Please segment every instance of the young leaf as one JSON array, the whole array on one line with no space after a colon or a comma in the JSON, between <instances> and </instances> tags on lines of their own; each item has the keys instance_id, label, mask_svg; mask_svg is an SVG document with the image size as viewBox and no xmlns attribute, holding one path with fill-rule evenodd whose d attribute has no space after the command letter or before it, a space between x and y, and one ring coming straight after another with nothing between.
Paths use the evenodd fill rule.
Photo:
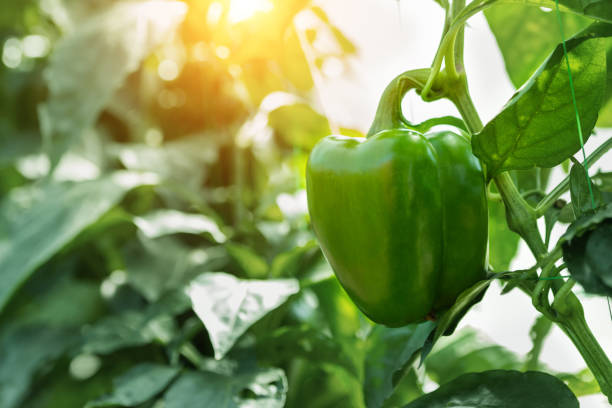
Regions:
<instances>
[{"instance_id":1,"label":"young leaf","mask_svg":"<svg viewBox=\"0 0 612 408\"><path fill-rule=\"evenodd\" d=\"M14 191L0 205L0 267L0 311L14 291L40 266L71 241L82 231L97 220L121 200L125 193L137 186L156 183L157 179L150 174L141 174L129 172L118 172L100 179L78 183L57 183L38 186L33 186Z\"/></svg>"},{"instance_id":2,"label":"young leaf","mask_svg":"<svg viewBox=\"0 0 612 408\"><path fill-rule=\"evenodd\" d=\"M434 323L426 322L416 325L411 325L400 328L389 328L379 325L375 326L368 337L366 345L366 356L364 372L364 397L368 408L378 408L382 406L386 399L390 397L395 387L400 381L405 372L407 366L413 361L416 354L423 346L426 340L435 327Z\"/></svg>"},{"instance_id":3,"label":"young leaf","mask_svg":"<svg viewBox=\"0 0 612 408\"><path fill-rule=\"evenodd\" d=\"M601 194L598 189L597 186L592 183L589 189L588 177L589 177L584 167L577 161L575 161L570 172L570 187L571 203L575 217L578 217L585 213L591 212L601 204ZM591 197L591 190L593 195L593 200Z\"/></svg>"},{"instance_id":4,"label":"young leaf","mask_svg":"<svg viewBox=\"0 0 612 408\"><path fill-rule=\"evenodd\" d=\"M577 399L563 382L555 377L546 373L533 371L523 373L516 371L495 370L479 373L465 374L442 386L432 393L426 394L403 408L439 408L453 406L500 408L515 407L562 408L578 408L579 404Z\"/></svg>"},{"instance_id":5,"label":"young leaf","mask_svg":"<svg viewBox=\"0 0 612 408\"><path fill-rule=\"evenodd\" d=\"M497 116L487 124L483 130L472 138L473 153L487 164L490 177L505 170L530 168L534 166L549 167L559 164L577 151L580 147L566 64L562 47L558 46L545 63L511 99ZM594 24L567 42L568 56L574 79L573 83L584 137L588 139L597 119L597 113L603 101L605 87L606 65L605 43L602 37L612 36L612 25Z\"/></svg>"},{"instance_id":6,"label":"young leaf","mask_svg":"<svg viewBox=\"0 0 612 408\"><path fill-rule=\"evenodd\" d=\"M113 407L118 405L123 406L132 407L146 402L164 390L168 385L179 373L179 368L150 363L143 363L134 367L124 374L114 380L114 388L112 393L89 402L84 408L92 408Z\"/></svg>"},{"instance_id":7,"label":"young leaf","mask_svg":"<svg viewBox=\"0 0 612 408\"><path fill-rule=\"evenodd\" d=\"M229 376L208 371L188 372L181 375L168 390L165 394L163 399L165 408L179 408L205 406L220 408L283 408L285 403L287 390L287 378L282 370L273 368L259 370L251 373L240 373Z\"/></svg>"},{"instance_id":8,"label":"young leaf","mask_svg":"<svg viewBox=\"0 0 612 408\"><path fill-rule=\"evenodd\" d=\"M299 291L299 286L297 281L293 279L273 280L241 280L231 275L223 273L204 273L191 282L187 290L188 295L191 299L195 313L202 321L206 327L214 350L216 359L221 359L232 347L238 338L253 324L285 302L292 295Z\"/></svg>"}]
</instances>

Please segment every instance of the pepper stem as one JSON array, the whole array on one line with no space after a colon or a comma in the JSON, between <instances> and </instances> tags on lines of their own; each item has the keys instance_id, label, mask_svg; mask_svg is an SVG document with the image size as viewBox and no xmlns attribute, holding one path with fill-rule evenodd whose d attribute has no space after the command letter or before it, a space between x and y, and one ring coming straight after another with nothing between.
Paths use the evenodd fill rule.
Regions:
<instances>
[{"instance_id":1,"label":"pepper stem","mask_svg":"<svg viewBox=\"0 0 612 408\"><path fill-rule=\"evenodd\" d=\"M404 97L409 90L414 89L418 90L422 89L427 80L430 70L427 68L407 71L394 78L388 85L384 91L379 103L374 120L367 134L368 138L383 130L398 128L406 128L410 125L403 115L401 104Z\"/></svg>"}]
</instances>

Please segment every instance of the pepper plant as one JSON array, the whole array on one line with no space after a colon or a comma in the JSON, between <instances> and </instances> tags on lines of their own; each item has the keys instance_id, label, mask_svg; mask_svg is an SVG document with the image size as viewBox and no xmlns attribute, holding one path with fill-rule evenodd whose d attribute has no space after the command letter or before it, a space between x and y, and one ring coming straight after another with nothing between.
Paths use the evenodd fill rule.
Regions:
<instances>
[{"instance_id":1,"label":"pepper plant","mask_svg":"<svg viewBox=\"0 0 612 408\"><path fill-rule=\"evenodd\" d=\"M0 20L0 408L143 407L277 408L486 406L491 407L578 407L577 397L602 393L611 398L612 370L609 359L585 322L576 283L593 296L611 296L612 188L610 173L587 174L587 169L608 151L612 142L592 135L594 128L611 127L612 5L608 0L559 0L559 22L554 0L438 0L445 13L443 36L431 66L399 74L385 89L367 139L360 130L333 126L318 109L315 96L327 60L342 64L359 51L321 7L307 0L57 1L5 0ZM470 98L463 59L463 32L471 17L483 11L501 49L511 81L519 89L493 121L482 124ZM478 329L459 324L494 282L527 294L540 314L529 333L534 345L525 357L490 341ZM545 338L556 323L583 355L587 368L578 372L557 372L540 361ZM462 117L445 116L411 124L401 113L402 98L412 89L426 102L446 98L453 102ZM508 270L520 236L533 252L536 262L529 270ZM558 186L547 186L553 166L568 175ZM586 161L580 152L582 143L598 144ZM559 225L567 231L554 243L552 228ZM542 27L536 40L528 30Z\"/></svg>"}]
</instances>

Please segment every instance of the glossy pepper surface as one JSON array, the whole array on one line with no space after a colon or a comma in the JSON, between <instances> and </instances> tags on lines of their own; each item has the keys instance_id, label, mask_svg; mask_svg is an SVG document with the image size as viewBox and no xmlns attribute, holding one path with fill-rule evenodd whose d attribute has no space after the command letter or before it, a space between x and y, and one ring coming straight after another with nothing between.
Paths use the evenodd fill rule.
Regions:
<instances>
[{"instance_id":1,"label":"glossy pepper surface","mask_svg":"<svg viewBox=\"0 0 612 408\"><path fill-rule=\"evenodd\" d=\"M438 133L425 136L407 129L392 129L380 132L367 139L336 136L329 136L317 144L311 153L307 168L307 192L310 217L321 247L340 282L356 305L373 321L393 327L422 321L430 314L450 307L461 292L485 276L484 267L487 236L487 209L483 175L478 160L472 155L469 142L465 137L449 132Z\"/></svg>"},{"instance_id":2,"label":"glossy pepper surface","mask_svg":"<svg viewBox=\"0 0 612 408\"><path fill-rule=\"evenodd\" d=\"M311 152L306 171L308 206L312 224L322 250L340 282L356 305L375 322L394 327L422 321L450 307L461 292L485 277L485 259L487 243L487 206L484 176L479 162L472 154L469 140L465 136L449 132L422 134L410 129L401 111L401 100L414 81L422 81L429 73L416 70L399 76L390 83L382 96L376 116L367 138L329 136L321 140Z\"/></svg>"}]
</instances>

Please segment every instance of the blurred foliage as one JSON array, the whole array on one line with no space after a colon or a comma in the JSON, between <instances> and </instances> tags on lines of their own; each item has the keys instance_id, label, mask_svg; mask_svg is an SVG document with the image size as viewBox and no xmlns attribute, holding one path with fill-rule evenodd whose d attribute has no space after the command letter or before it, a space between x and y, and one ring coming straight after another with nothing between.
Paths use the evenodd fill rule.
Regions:
<instances>
[{"instance_id":1,"label":"blurred foliage","mask_svg":"<svg viewBox=\"0 0 612 408\"><path fill-rule=\"evenodd\" d=\"M393 330L371 324L353 305L332 274L309 229L304 188L304 168L309 150L334 128L315 103L313 75L324 75L328 60L349 70L348 58L358 50L324 12L307 0L233 1L8 0L0 13L0 345L0 408L31 407L52 408L134 406L188 407L207 402L214 407L355 407L400 406L423 394L424 370L413 367L414 357L432 328L430 324ZM495 357L514 367L515 358L498 346L465 354L436 347L426 367L429 378L442 383L472 369L487 369ZM491 263L503 270L516 250L514 241L508 248L492 248ZM248 18L237 18L254 3L263 7ZM596 392L583 374L580 389ZM444 361L456 358L452 372L443 370ZM355 137L360 132L340 127L341 132ZM496 208L494 216L501 221L504 209Z\"/></svg>"}]
</instances>

